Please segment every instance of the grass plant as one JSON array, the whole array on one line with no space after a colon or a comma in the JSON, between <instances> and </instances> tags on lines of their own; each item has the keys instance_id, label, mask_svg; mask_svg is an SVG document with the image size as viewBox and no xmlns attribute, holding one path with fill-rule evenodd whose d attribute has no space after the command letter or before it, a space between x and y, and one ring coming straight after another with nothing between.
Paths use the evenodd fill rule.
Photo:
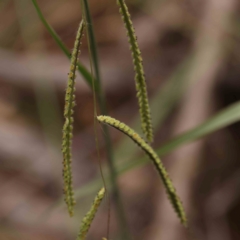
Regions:
<instances>
[{"instance_id":1,"label":"grass plant","mask_svg":"<svg viewBox=\"0 0 240 240\"><path fill-rule=\"evenodd\" d=\"M99 105L102 116L97 116L96 105L94 114L100 122L111 126L122 132L138 145L153 162L162 180L169 198L183 225L187 226L187 219L181 202L178 197L166 170L158 156L163 156L171 152L183 144L189 143L236 122L240 120L240 102L235 103L195 128L180 135L169 141L155 151L147 142L151 143L154 137L152 125L157 126L168 114L184 92L187 83L183 81L178 82L179 74L175 75L175 77L154 100L150 106L147 89L141 55L133 25L128 8L124 0L117 0L121 16L126 29L134 66L135 74L136 93L139 105L139 116L136 121L136 129L140 122L144 134L147 141L142 138L130 127L116 119L107 116L106 103L104 93L102 89L98 56L91 15L87 0L81 0L83 16L83 22L81 22L74 47L72 56L60 38L48 23L44 17L38 5L36 0L32 0L38 14L43 24L61 49L70 60L71 58L70 70L65 100L65 109L64 111L65 123L63 127L63 149L64 167L63 171L64 181L65 200L67 204L70 215L73 215L74 197L72 182L71 157L71 147L75 82L77 68L91 88L94 94L94 98ZM126 220L117 181L118 176L132 169L145 165L148 162L146 157L129 161L121 161L117 160L118 165L114 163L112 144L109 134L108 126L104 125L104 137L110 174L105 176L105 181L110 184L110 188L115 196L118 215L122 233L121 238L125 240L130 239ZM90 210L83 220L82 225L77 240L84 240L103 197L105 192L103 187L97 195ZM91 71L89 72L84 66L79 63L78 58L79 47L84 25L86 25L90 58ZM77 199L95 192L102 184L99 178L96 179L77 190L75 194ZM152 124L150 107L159 106L159 100L162 107L166 105L170 106L167 110L159 115L156 121ZM135 152L133 149L129 158L133 158ZM121 150L127 146L123 144ZM176 88L176 82L178 87Z\"/></svg>"}]
</instances>

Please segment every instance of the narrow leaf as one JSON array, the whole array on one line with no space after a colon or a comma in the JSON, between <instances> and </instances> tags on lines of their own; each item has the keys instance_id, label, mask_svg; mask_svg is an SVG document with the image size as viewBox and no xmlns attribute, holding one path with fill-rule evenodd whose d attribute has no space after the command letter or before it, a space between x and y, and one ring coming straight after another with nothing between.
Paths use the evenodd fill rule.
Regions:
<instances>
[{"instance_id":1,"label":"narrow leaf","mask_svg":"<svg viewBox=\"0 0 240 240\"><path fill-rule=\"evenodd\" d=\"M156 151L161 157L168 154L184 144L192 142L214 132L230 125L239 121L240 121L240 101L237 102L222 110L217 114L195 128L184 133L178 136L171 140L166 143ZM132 169L147 164L147 158L142 158L136 162L136 160L125 162L118 166L118 173L122 173L128 171Z\"/></svg>"}]
</instances>

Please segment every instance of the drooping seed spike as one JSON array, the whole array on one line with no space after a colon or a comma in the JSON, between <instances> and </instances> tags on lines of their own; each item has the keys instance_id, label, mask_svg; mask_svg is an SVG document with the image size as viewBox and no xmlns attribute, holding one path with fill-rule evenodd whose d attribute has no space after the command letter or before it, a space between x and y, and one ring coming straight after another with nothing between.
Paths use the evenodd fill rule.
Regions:
<instances>
[{"instance_id":1,"label":"drooping seed spike","mask_svg":"<svg viewBox=\"0 0 240 240\"><path fill-rule=\"evenodd\" d=\"M179 218L181 222L184 226L187 226L187 220L185 212L182 204L179 197L178 196L171 180L170 179L168 174L162 162L156 153L149 144L146 143L144 139L139 136L135 131L125 124L115 119L108 116L98 116L97 118L99 122L106 124L115 128L122 132L133 140L146 154L152 161L162 180L170 201Z\"/></svg>"},{"instance_id":2,"label":"drooping seed spike","mask_svg":"<svg viewBox=\"0 0 240 240\"><path fill-rule=\"evenodd\" d=\"M67 87L65 95L65 99L64 114L65 122L63 128L62 146L63 162L63 170L64 190L65 200L70 216L73 216L73 211L75 203L74 197L74 193L72 183L72 171L71 166L72 158L71 149L73 126L73 112L74 112L73 108L75 105L75 83L76 71L78 59L78 54L80 46L81 39L83 35L84 26L84 22L81 21L77 32L73 50L71 56L71 61L70 70L68 76L68 80Z\"/></svg>"},{"instance_id":3,"label":"drooping seed spike","mask_svg":"<svg viewBox=\"0 0 240 240\"><path fill-rule=\"evenodd\" d=\"M135 75L135 82L139 107L140 114L141 118L142 128L144 134L149 142L153 142L153 134L151 116L149 104L146 84L144 71L142 62L142 58L140 50L138 44L137 39L133 25L127 5L126 5L124 0L117 0L117 3L119 7L119 11L122 17L127 33L128 38L128 42L129 42L133 60Z\"/></svg>"},{"instance_id":4,"label":"drooping seed spike","mask_svg":"<svg viewBox=\"0 0 240 240\"><path fill-rule=\"evenodd\" d=\"M88 232L92 222L99 207L104 196L105 192L105 188L102 188L98 193L94 200L94 201L90 209L83 219L82 222L79 233L77 239L78 240L85 240L86 236Z\"/></svg>"}]
</instances>

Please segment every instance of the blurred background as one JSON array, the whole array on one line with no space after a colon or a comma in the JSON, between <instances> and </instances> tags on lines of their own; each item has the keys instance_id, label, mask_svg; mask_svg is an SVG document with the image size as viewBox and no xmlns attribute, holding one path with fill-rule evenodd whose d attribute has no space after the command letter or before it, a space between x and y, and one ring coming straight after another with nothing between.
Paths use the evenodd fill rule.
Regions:
<instances>
[{"instance_id":1,"label":"blurred background","mask_svg":"<svg viewBox=\"0 0 240 240\"><path fill-rule=\"evenodd\" d=\"M62 199L62 164L61 145L64 98L69 62L42 24L31 1L27 0L0 0L0 197L0 240L67 240L76 238L81 219L89 208L96 193L102 182L99 176L99 165L96 150L93 123L93 94L81 75L77 76L76 102L73 147L73 164L74 186L77 191L77 204L74 218L70 218ZM129 7L142 53L152 111L155 135L154 148L158 148L165 142L177 135L198 125L220 110L240 99L240 2L236 0L131 0L127 1ZM193 143L185 145L162 158L167 168L187 211L190 224L189 231L183 229L170 206L158 175L151 164L135 167L121 175L119 179L119 186L129 228L132 239L165 240L185 239L226 240L240 240L240 124L236 123ZM103 86L110 115L137 129L138 109L135 90L133 66L124 27L115 1L107 0L89 0L98 48ZM81 18L80 0L38 0L40 7L47 20L71 51L73 45L76 31ZM111 130L115 160L118 166L141 156L136 146L115 130ZM89 232L88 239L100 239L106 236L108 205L105 199ZM111 206L110 239L119 239L119 229L114 202ZM89 69L89 60L86 38L84 38L80 57L80 61ZM106 166L104 142L99 127L99 143L102 165Z\"/></svg>"}]
</instances>

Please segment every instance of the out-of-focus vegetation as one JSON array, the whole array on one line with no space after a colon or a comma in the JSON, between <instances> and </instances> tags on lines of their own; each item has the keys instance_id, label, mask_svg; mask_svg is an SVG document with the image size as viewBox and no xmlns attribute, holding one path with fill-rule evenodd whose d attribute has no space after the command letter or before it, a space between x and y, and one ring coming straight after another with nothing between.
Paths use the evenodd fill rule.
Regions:
<instances>
[{"instance_id":1,"label":"out-of-focus vegetation","mask_svg":"<svg viewBox=\"0 0 240 240\"><path fill-rule=\"evenodd\" d=\"M130 233L133 239L164 240L185 239L189 235L195 239L223 240L240 239L240 199L239 126L240 112L238 100L240 99L240 38L239 25L240 3L236 0L195 0L143 1L131 0L127 1L131 13L143 59L150 99L155 137L154 147L163 159L186 209L190 224L189 231L183 229L176 218L165 195L156 173L142 157L136 146L116 131L111 131L114 148L114 156L119 174L119 184ZM93 123L94 116L93 97L90 87L79 73L76 82L76 100L73 148L73 164L74 186L76 190L77 203L74 217L69 219L62 195L62 166L61 143L64 98L69 62L40 20L31 0L0 0L0 7L0 153L0 239L23 240L34 239L55 240L76 239L81 219L89 208L97 191L102 184L99 172L98 155L96 151ZM138 110L133 78L132 62L124 27L115 1L89 0L98 49L101 76L109 114L127 123L136 130L140 129ZM56 0L52 1L38 0L39 5L47 21L71 52L81 15L80 0ZM106 235L108 212L108 202L104 200L89 233L89 239L100 239ZM110 239L119 239L119 228L116 216L116 205L111 203ZM99 143L101 160L107 182L109 181L104 142L100 134ZM90 70L87 42L85 37L82 47L80 62ZM219 110L221 113L213 117Z\"/></svg>"}]
</instances>

